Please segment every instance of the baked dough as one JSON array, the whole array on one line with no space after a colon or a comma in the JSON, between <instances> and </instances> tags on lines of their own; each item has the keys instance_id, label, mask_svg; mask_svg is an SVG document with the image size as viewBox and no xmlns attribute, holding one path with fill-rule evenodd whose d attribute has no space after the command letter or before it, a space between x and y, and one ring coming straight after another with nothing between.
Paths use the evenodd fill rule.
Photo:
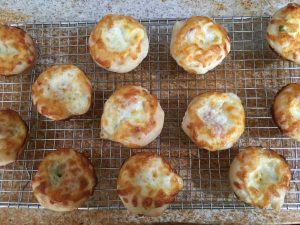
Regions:
<instances>
[{"instance_id":1,"label":"baked dough","mask_svg":"<svg viewBox=\"0 0 300 225\"><path fill-rule=\"evenodd\" d=\"M267 150L257 147L249 147L240 151L233 161L230 167L229 177L231 186L239 199L258 208L270 208L279 210L283 204L286 193L288 189L291 176L290 167L282 156L271 150Z\"/></svg>"},{"instance_id":2,"label":"baked dough","mask_svg":"<svg viewBox=\"0 0 300 225\"><path fill-rule=\"evenodd\" d=\"M124 86L115 91L111 97L106 101L101 119L101 138L107 139L118 142L128 147L141 147L146 145L153 141L160 133L162 129L164 121L164 113L156 97L152 95L145 89L139 86L127 85L129 86Z\"/></svg>"},{"instance_id":3,"label":"baked dough","mask_svg":"<svg viewBox=\"0 0 300 225\"><path fill-rule=\"evenodd\" d=\"M182 128L184 131L198 147L211 151L222 150L230 148L236 143L244 131L245 127L245 112L240 99L236 94L232 93L208 92L199 95L192 100L188 107L182 122Z\"/></svg>"},{"instance_id":4,"label":"baked dough","mask_svg":"<svg viewBox=\"0 0 300 225\"><path fill-rule=\"evenodd\" d=\"M36 60L37 56L37 52L35 44L30 35L21 29L16 27L12 27L5 25L0 25L0 75L14 75L22 73L31 68L34 64Z\"/></svg>"},{"instance_id":5,"label":"baked dough","mask_svg":"<svg viewBox=\"0 0 300 225\"><path fill-rule=\"evenodd\" d=\"M117 182L117 190L120 198L127 209L134 214L140 214L148 216L160 216L166 208L173 202L176 195L183 187L183 180L174 172L169 164L163 158L156 154L143 152L144 153L138 153L125 161L120 170Z\"/></svg>"},{"instance_id":6,"label":"baked dough","mask_svg":"<svg viewBox=\"0 0 300 225\"><path fill-rule=\"evenodd\" d=\"M27 136L28 130L26 123L22 119L18 113L13 110L9 109L0 110L0 166L6 165L15 161L22 151L25 145Z\"/></svg>"},{"instance_id":7,"label":"baked dough","mask_svg":"<svg viewBox=\"0 0 300 225\"><path fill-rule=\"evenodd\" d=\"M300 64L300 5L295 3L291 3L277 11L273 16L268 26L267 30L267 34L266 38L271 48L281 56L284 58L297 63Z\"/></svg>"},{"instance_id":8,"label":"baked dough","mask_svg":"<svg viewBox=\"0 0 300 225\"><path fill-rule=\"evenodd\" d=\"M210 18L201 16L194 16L184 21L180 21L176 22L173 28L171 43L170 47L172 56L178 64L180 66L189 73L196 74L204 74L215 67L220 64L230 51L230 40L225 29L220 25L216 23Z\"/></svg>"},{"instance_id":9,"label":"baked dough","mask_svg":"<svg viewBox=\"0 0 300 225\"><path fill-rule=\"evenodd\" d=\"M147 34L144 26L133 18L129 16L115 15L110 14L103 17L97 24L92 31L89 40L89 47L90 53L95 63L99 66L109 71L121 73L125 73L130 71L137 67L148 54L149 42Z\"/></svg>"},{"instance_id":10,"label":"baked dough","mask_svg":"<svg viewBox=\"0 0 300 225\"><path fill-rule=\"evenodd\" d=\"M300 83L291 83L286 86L279 91L276 96L273 107L274 117L275 121L285 135L294 139L300 142L300 110L299 112L300 106Z\"/></svg>"},{"instance_id":11,"label":"baked dough","mask_svg":"<svg viewBox=\"0 0 300 225\"><path fill-rule=\"evenodd\" d=\"M81 115L87 112L90 108L92 97L92 87L90 82L83 72L77 67L73 65L60 65L58 66L53 66L47 69L40 75L32 86L32 96L33 104L36 106L39 113L53 120L62 120L74 115Z\"/></svg>"},{"instance_id":12,"label":"baked dough","mask_svg":"<svg viewBox=\"0 0 300 225\"><path fill-rule=\"evenodd\" d=\"M71 211L81 206L92 194L96 183L96 179L93 168L89 161L81 154L71 149L64 148L66 149L59 149L48 154L40 164L36 173L32 180L32 187L34 196L42 206L48 209L56 211Z\"/></svg>"}]
</instances>

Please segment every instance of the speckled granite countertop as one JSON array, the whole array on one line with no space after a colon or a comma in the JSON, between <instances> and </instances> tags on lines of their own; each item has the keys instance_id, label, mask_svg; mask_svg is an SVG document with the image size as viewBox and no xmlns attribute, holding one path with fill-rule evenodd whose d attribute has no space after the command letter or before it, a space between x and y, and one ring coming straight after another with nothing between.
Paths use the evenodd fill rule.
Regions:
<instances>
[{"instance_id":1,"label":"speckled granite countertop","mask_svg":"<svg viewBox=\"0 0 300 225\"><path fill-rule=\"evenodd\" d=\"M41 0L30 1L24 0L0 0L0 20L15 20L47 22L62 21L71 21L98 20L100 16L109 13L115 13L131 15L137 18L170 18L187 17L193 15L227 16L258 15L256 16L273 14L275 10L292 1L284 0L197 0L138 0L140 1L130 0L125 1L119 0L57 0L55 1L51 0L47 1Z\"/></svg>"},{"instance_id":2,"label":"speckled granite countertop","mask_svg":"<svg viewBox=\"0 0 300 225\"><path fill-rule=\"evenodd\" d=\"M142 0L138 1L130 0L126 1L118 0L61 0L51 1L37 0L33 1L21 0L0 0L0 22L36 21L41 22L97 20L103 15L109 13L115 13L132 15L137 18L170 18L187 17L193 15L228 16L256 15L257 16L274 14L275 10L292 1L282 0L172 0ZM272 223L283 224L299 224L300 220L300 212L296 211L285 211L277 212L258 210L168 210L161 217L155 218L147 218L130 215L127 211L77 211L69 213L57 213L46 210L24 209L0 209L0 225L31 224L79 224L83 225L100 224L147 224L151 223L156 224L185 224L189 223L200 224L268 224Z\"/></svg>"},{"instance_id":3,"label":"speckled granite countertop","mask_svg":"<svg viewBox=\"0 0 300 225\"><path fill-rule=\"evenodd\" d=\"M48 210L26 209L1 209L0 211L1 225L63 225L69 224L76 225L93 225L100 224L106 225L145 224L162 224L167 225L176 224L180 225L187 224L233 224L237 225L242 224L299 224L300 218L300 214L296 212L283 211L279 212L273 212L261 210L250 210L246 211L236 210L168 210L160 217L154 218L135 216L125 211L103 211L99 210L85 211L75 211L67 213L62 213L52 212Z\"/></svg>"}]
</instances>

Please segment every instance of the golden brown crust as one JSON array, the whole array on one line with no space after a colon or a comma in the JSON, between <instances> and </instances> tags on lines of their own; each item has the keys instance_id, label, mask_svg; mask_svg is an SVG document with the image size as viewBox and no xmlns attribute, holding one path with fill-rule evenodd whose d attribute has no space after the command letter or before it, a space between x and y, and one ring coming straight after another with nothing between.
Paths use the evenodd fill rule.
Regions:
<instances>
[{"instance_id":1,"label":"golden brown crust","mask_svg":"<svg viewBox=\"0 0 300 225\"><path fill-rule=\"evenodd\" d=\"M69 211L77 208L92 195L96 182L96 177L92 166L88 160L81 154L71 149L65 149L59 149L48 154L40 164L38 168L38 171L33 178L32 183L33 193L41 205L46 208L56 211Z\"/></svg>"},{"instance_id":2,"label":"golden brown crust","mask_svg":"<svg viewBox=\"0 0 300 225\"><path fill-rule=\"evenodd\" d=\"M232 93L208 92L199 95L192 100L188 107L182 122L182 127L185 132L198 147L213 151L227 149L231 147L241 136L245 128L245 111L238 96Z\"/></svg>"},{"instance_id":3,"label":"golden brown crust","mask_svg":"<svg viewBox=\"0 0 300 225\"><path fill-rule=\"evenodd\" d=\"M107 139L114 141L119 142L128 147L138 147L146 145L158 136L162 129L164 118L164 114L156 97L143 88L138 86L128 85L129 86L124 86L115 91L105 104L103 114L101 118L101 137Z\"/></svg>"},{"instance_id":4,"label":"golden brown crust","mask_svg":"<svg viewBox=\"0 0 300 225\"><path fill-rule=\"evenodd\" d=\"M146 56L148 52L148 47L149 43L146 31L143 25L130 16L116 15L110 14L103 17L95 26L91 33L89 41L89 47L90 53L94 61L102 68L115 72L127 72L135 68ZM113 47L111 46L119 46L117 47Z\"/></svg>"},{"instance_id":5,"label":"golden brown crust","mask_svg":"<svg viewBox=\"0 0 300 225\"><path fill-rule=\"evenodd\" d=\"M284 58L295 62L299 64L300 62L300 5L295 3L290 3L286 6L275 13L271 20L267 29L267 34L266 38L269 43L271 48Z\"/></svg>"},{"instance_id":6,"label":"golden brown crust","mask_svg":"<svg viewBox=\"0 0 300 225\"><path fill-rule=\"evenodd\" d=\"M26 139L28 132L28 128L26 124L22 119L19 114L15 111L10 109L0 110L0 166L6 165L10 163L15 161L22 151L26 143Z\"/></svg>"},{"instance_id":7,"label":"golden brown crust","mask_svg":"<svg viewBox=\"0 0 300 225\"><path fill-rule=\"evenodd\" d=\"M117 182L117 189L119 196L129 211L136 214L143 214L149 216L158 216L163 213L163 212L168 205L173 202L176 195L183 188L183 181L172 169L168 162L156 154L143 152L144 153L138 153L126 160L120 170Z\"/></svg>"},{"instance_id":8,"label":"golden brown crust","mask_svg":"<svg viewBox=\"0 0 300 225\"><path fill-rule=\"evenodd\" d=\"M266 150L256 147L249 147L240 151L232 163L230 169L230 182L233 189L239 199L256 207L261 208L267 208L280 209L284 201L284 198L288 188L291 177L291 173L289 165L282 156L271 150Z\"/></svg>"},{"instance_id":9,"label":"golden brown crust","mask_svg":"<svg viewBox=\"0 0 300 225\"><path fill-rule=\"evenodd\" d=\"M203 74L212 69L220 63L230 51L230 40L227 33L223 27L216 23L211 19L207 17L199 16L194 16L184 21L177 22L174 26L172 35L171 48L171 55L177 62L181 66L188 72L194 74ZM211 40L211 35L215 36L213 40Z\"/></svg>"},{"instance_id":10,"label":"golden brown crust","mask_svg":"<svg viewBox=\"0 0 300 225\"><path fill-rule=\"evenodd\" d=\"M33 103L37 108L38 112L47 117L53 120L62 120L74 115L81 115L87 112L90 107L92 99L92 87L90 82L83 72L77 67L73 65L62 65L58 66L53 66L47 69L40 75L32 86L32 97Z\"/></svg>"},{"instance_id":11,"label":"golden brown crust","mask_svg":"<svg viewBox=\"0 0 300 225\"><path fill-rule=\"evenodd\" d=\"M299 111L300 103L300 83L291 83L286 86L279 91L276 96L274 101L273 108L273 113L274 119L277 124L283 133L284 134L300 142L300 115Z\"/></svg>"},{"instance_id":12,"label":"golden brown crust","mask_svg":"<svg viewBox=\"0 0 300 225\"><path fill-rule=\"evenodd\" d=\"M21 29L16 27L12 27L4 25L0 25L0 75L13 75L22 73L31 68L34 64L36 60L37 56L37 52L35 44L31 37L27 33Z\"/></svg>"}]
</instances>

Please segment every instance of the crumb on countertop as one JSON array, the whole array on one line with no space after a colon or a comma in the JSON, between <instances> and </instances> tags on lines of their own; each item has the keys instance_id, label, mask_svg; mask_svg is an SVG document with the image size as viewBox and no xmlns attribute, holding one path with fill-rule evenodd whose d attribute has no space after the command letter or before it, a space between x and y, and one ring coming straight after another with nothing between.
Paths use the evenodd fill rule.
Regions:
<instances>
[{"instance_id":1,"label":"crumb on countertop","mask_svg":"<svg viewBox=\"0 0 300 225\"><path fill-rule=\"evenodd\" d=\"M219 10L224 10L225 8L224 4L222 3L216 3L215 6L216 9Z\"/></svg>"},{"instance_id":2,"label":"crumb on countertop","mask_svg":"<svg viewBox=\"0 0 300 225\"><path fill-rule=\"evenodd\" d=\"M251 9L251 8L253 4L251 0L242 0L241 3L242 7L247 10Z\"/></svg>"}]
</instances>

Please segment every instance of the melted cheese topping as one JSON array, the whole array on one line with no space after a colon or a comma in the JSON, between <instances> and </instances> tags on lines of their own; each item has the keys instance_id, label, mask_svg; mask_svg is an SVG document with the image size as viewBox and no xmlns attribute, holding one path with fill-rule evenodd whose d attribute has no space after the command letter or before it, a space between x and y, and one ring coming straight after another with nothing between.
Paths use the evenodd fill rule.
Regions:
<instances>
[{"instance_id":1,"label":"melted cheese topping","mask_svg":"<svg viewBox=\"0 0 300 225\"><path fill-rule=\"evenodd\" d=\"M287 59L295 62L300 64L300 5L295 3L290 3L285 7L276 12L272 18L268 26L267 31L267 39L271 47L279 54L283 57Z\"/></svg>"},{"instance_id":2,"label":"melted cheese topping","mask_svg":"<svg viewBox=\"0 0 300 225\"><path fill-rule=\"evenodd\" d=\"M265 157L261 157L257 162L258 165L256 169L248 174L247 180L248 180L247 184L248 188L254 187L257 190L264 190L267 186L275 184L278 182L279 178L276 171L277 171L278 165L278 160L269 160Z\"/></svg>"},{"instance_id":3,"label":"melted cheese topping","mask_svg":"<svg viewBox=\"0 0 300 225\"><path fill-rule=\"evenodd\" d=\"M195 44L200 49L205 49L210 47L214 45L218 45L221 44L222 40L222 33L218 31L214 32L210 32L210 27L214 25L214 23L213 22L209 22L201 27L198 27L190 30L186 35L186 41L191 45Z\"/></svg>"},{"instance_id":4,"label":"melted cheese topping","mask_svg":"<svg viewBox=\"0 0 300 225\"><path fill-rule=\"evenodd\" d=\"M169 173L168 174L169 170L166 171L162 168L163 162L161 158L156 158L151 161L150 167L145 170L141 170L136 176L133 182L138 186L143 187L140 194L144 196L148 195L150 190L157 190L161 189L165 190L166 194L170 195L171 185L171 177Z\"/></svg>"},{"instance_id":5,"label":"melted cheese topping","mask_svg":"<svg viewBox=\"0 0 300 225\"><path fill-rule=\"evenodd\" d=\"M18 55L19 53L19 51L15 48L12 46L8 46L5 42L0 40L0 53L1 57L5 57L3 58L9 57L13 57Z\"/></svg>"},{"instance_id":6,"label":"melted cheese topping","mask_svg":"<svg viewBox=\"0 0 300 225\"><path fill-rule=\"evenodd\" d=\"M291 105L291 107L287 110L290 110L290 112L293 118L295 118L295 119L300 121L300 96L296 97L298 98L292 100Z\"/></svg>"},{"instance_id":7,"label":"melted cheese topping","mask_svg":"<svg viewBox=\"0 0 300 225\"><path fill-rule=\"evenodd\" d=\"M149 116L147 112L145 111L143 102L146 100L141 97L137 97L133 99L135 100L130 99L121 106L125 106L123 107L119 107L115 105L107 109L107 115L111 115L107 117L107 121L109 125L107 130L110 135L114 133L116 128L123 122L127 121L131 124L137 126L141 124L145 123Z\"/></svg>"},{"instance_id":8,"label":"melted cheese topping","mask_svg":"<svg viewBox=\"0 0 300 225\"><path fill-rule=\"evenodd\" d=\"M189 105L182 122L182 127L186 134L200 147L212 151L230 148L239 138L243 132L245 127L245 114L244 109L238 96L232 93L228 93L208 92L195 97Z\"/></svg>"},{"instance_id":9,"label":"melted cheese topping","mask_svg":"<svg viewBox=\"0 0 300 225\"><path fill-rule=\"evenodd\" d=\"M226 31L219 25L209 18L205 17L192 17L185 21L180 21L175 23L173 30L171 44L171 54L178 64L183 67L187 71L193 73L199 74L203 74L217 66L225 57L229 53L230 49L229 37L227 35Z\"/></svg>"},{"instance_id":10,"label":"melted cheese topping","mask_svg":"<svg viewBox=\"0 0 300 225\"><path fill-rule=\"evenodd\" d=\"M197 114L198 116L206 125L208 127L214 131L216 135L222 135L224 131L224 130L228 129L233 125L226 115L226 113L224 109L224 105L225 101L221 99L219 99L214 102L214 106L212 108L210 105L210 101L205 102L201 107L197 109Z\"/></svg>"},{"instance_id":11,"label":"melted cheese topping","mask_svg":"<svg viewBox=\"0 0 300 225\"><path fill-rule=\"evenodd\" d=\"M137 86L124 86L116 91L107 101L105 104L103 114L101 118L101 137L111 140L119 142L129 147L134 147L147 145L157 137L161 131L164 119L164 113L159 104L155 96L149 94L149 92L141 87Z\"/></svg>"},{"instance_id":12,"label":"melted cheese topping","mask_svg":"<svg viewBox=\"0 0 300 225\"><path fill-rule=\"evenodd\" d=\"M82 84L78 82L72 82L78 78L78 71L74 70L67 70L62 72L59 76L55 76L48 80L48 82L44 88L44 97L51 98L56 101L60 101L66 105L68 111L73 114L77 112L82 107L87 108L86 104L89 104L90 94L88 91L82 91Z\"/></svg>"},{"instance_id":13,"label":"melted cheese topping","mask_svg":"<svg viewBox=\"0 0 300 225\"><path fill-rule=\"evenodd\" d=\"M291 174L289 166L282 157L275 152L268 150L264 150L260 148L249 147L240 152L233 161L230 168L230 182L233 189L237 195L241 200L260 208L269 208L278 209L282 206L291 176Z\"/></svg>"},{"instance_id":14,"label":"melted cheese topping","mask_svg":"<svg viewBox=\"0 0 300 225\"><path fill-rule=\"evenodd\" d=\"M137 28L126 27L126 25L125 21L118 21L110 28L106 27L102 30L101 34L102 36L101 37L104 43L108 49L109 50L113 52L122 52L127 50L133 45L140 42L144 37L145 35L145 31L141 28L137 27Z\"/></svg>"},{"instance_id":15,"label":"melted cheese topping","mask_svg":"<svg viewBox=\"0 0 300 225\"><path fill-rule=\"evenodd\" d=\"M91 85L89 81L82 71L78 68L74 66L70 65L62 65L60 66L55 66L48 69L42 73L32 87L33 93L33 102L37 107L39 112L50 118L55 120L64 119L72 115L77 115L84 114L89 109L91 102L91 93L92 89Z\"/></svg>"},{"instance_id":16,"label":"melted cheese topping","mask_svg":"<svg viewBox=\"0 0 300 225\"><path fill-rule=\"evenodd\" d=\"M149 216L157 216L163 213L166 207L173 201L175 196L183 187L183 181L177 174L173 172L169 164L156 154L150 153L139 153L126 160L120 171L117 182L117 190L122 201L129 211L136 214L143 214Z\"/></svg>"},{"instance_id":17,"label":"melted cheese topping","mask_svg":"<svg viewBox=\"0 0 300 225\"><path fill-rule=\"evenodd\" d=\"M130 16L107 15L100 20L93 30L89 39L89 45L91 56L96 63L103 68L111 71L123 73L128 72L136 67L146 56L148 52L149 44L148 38L144 26Z\"/></svg>"}]
</instances>

